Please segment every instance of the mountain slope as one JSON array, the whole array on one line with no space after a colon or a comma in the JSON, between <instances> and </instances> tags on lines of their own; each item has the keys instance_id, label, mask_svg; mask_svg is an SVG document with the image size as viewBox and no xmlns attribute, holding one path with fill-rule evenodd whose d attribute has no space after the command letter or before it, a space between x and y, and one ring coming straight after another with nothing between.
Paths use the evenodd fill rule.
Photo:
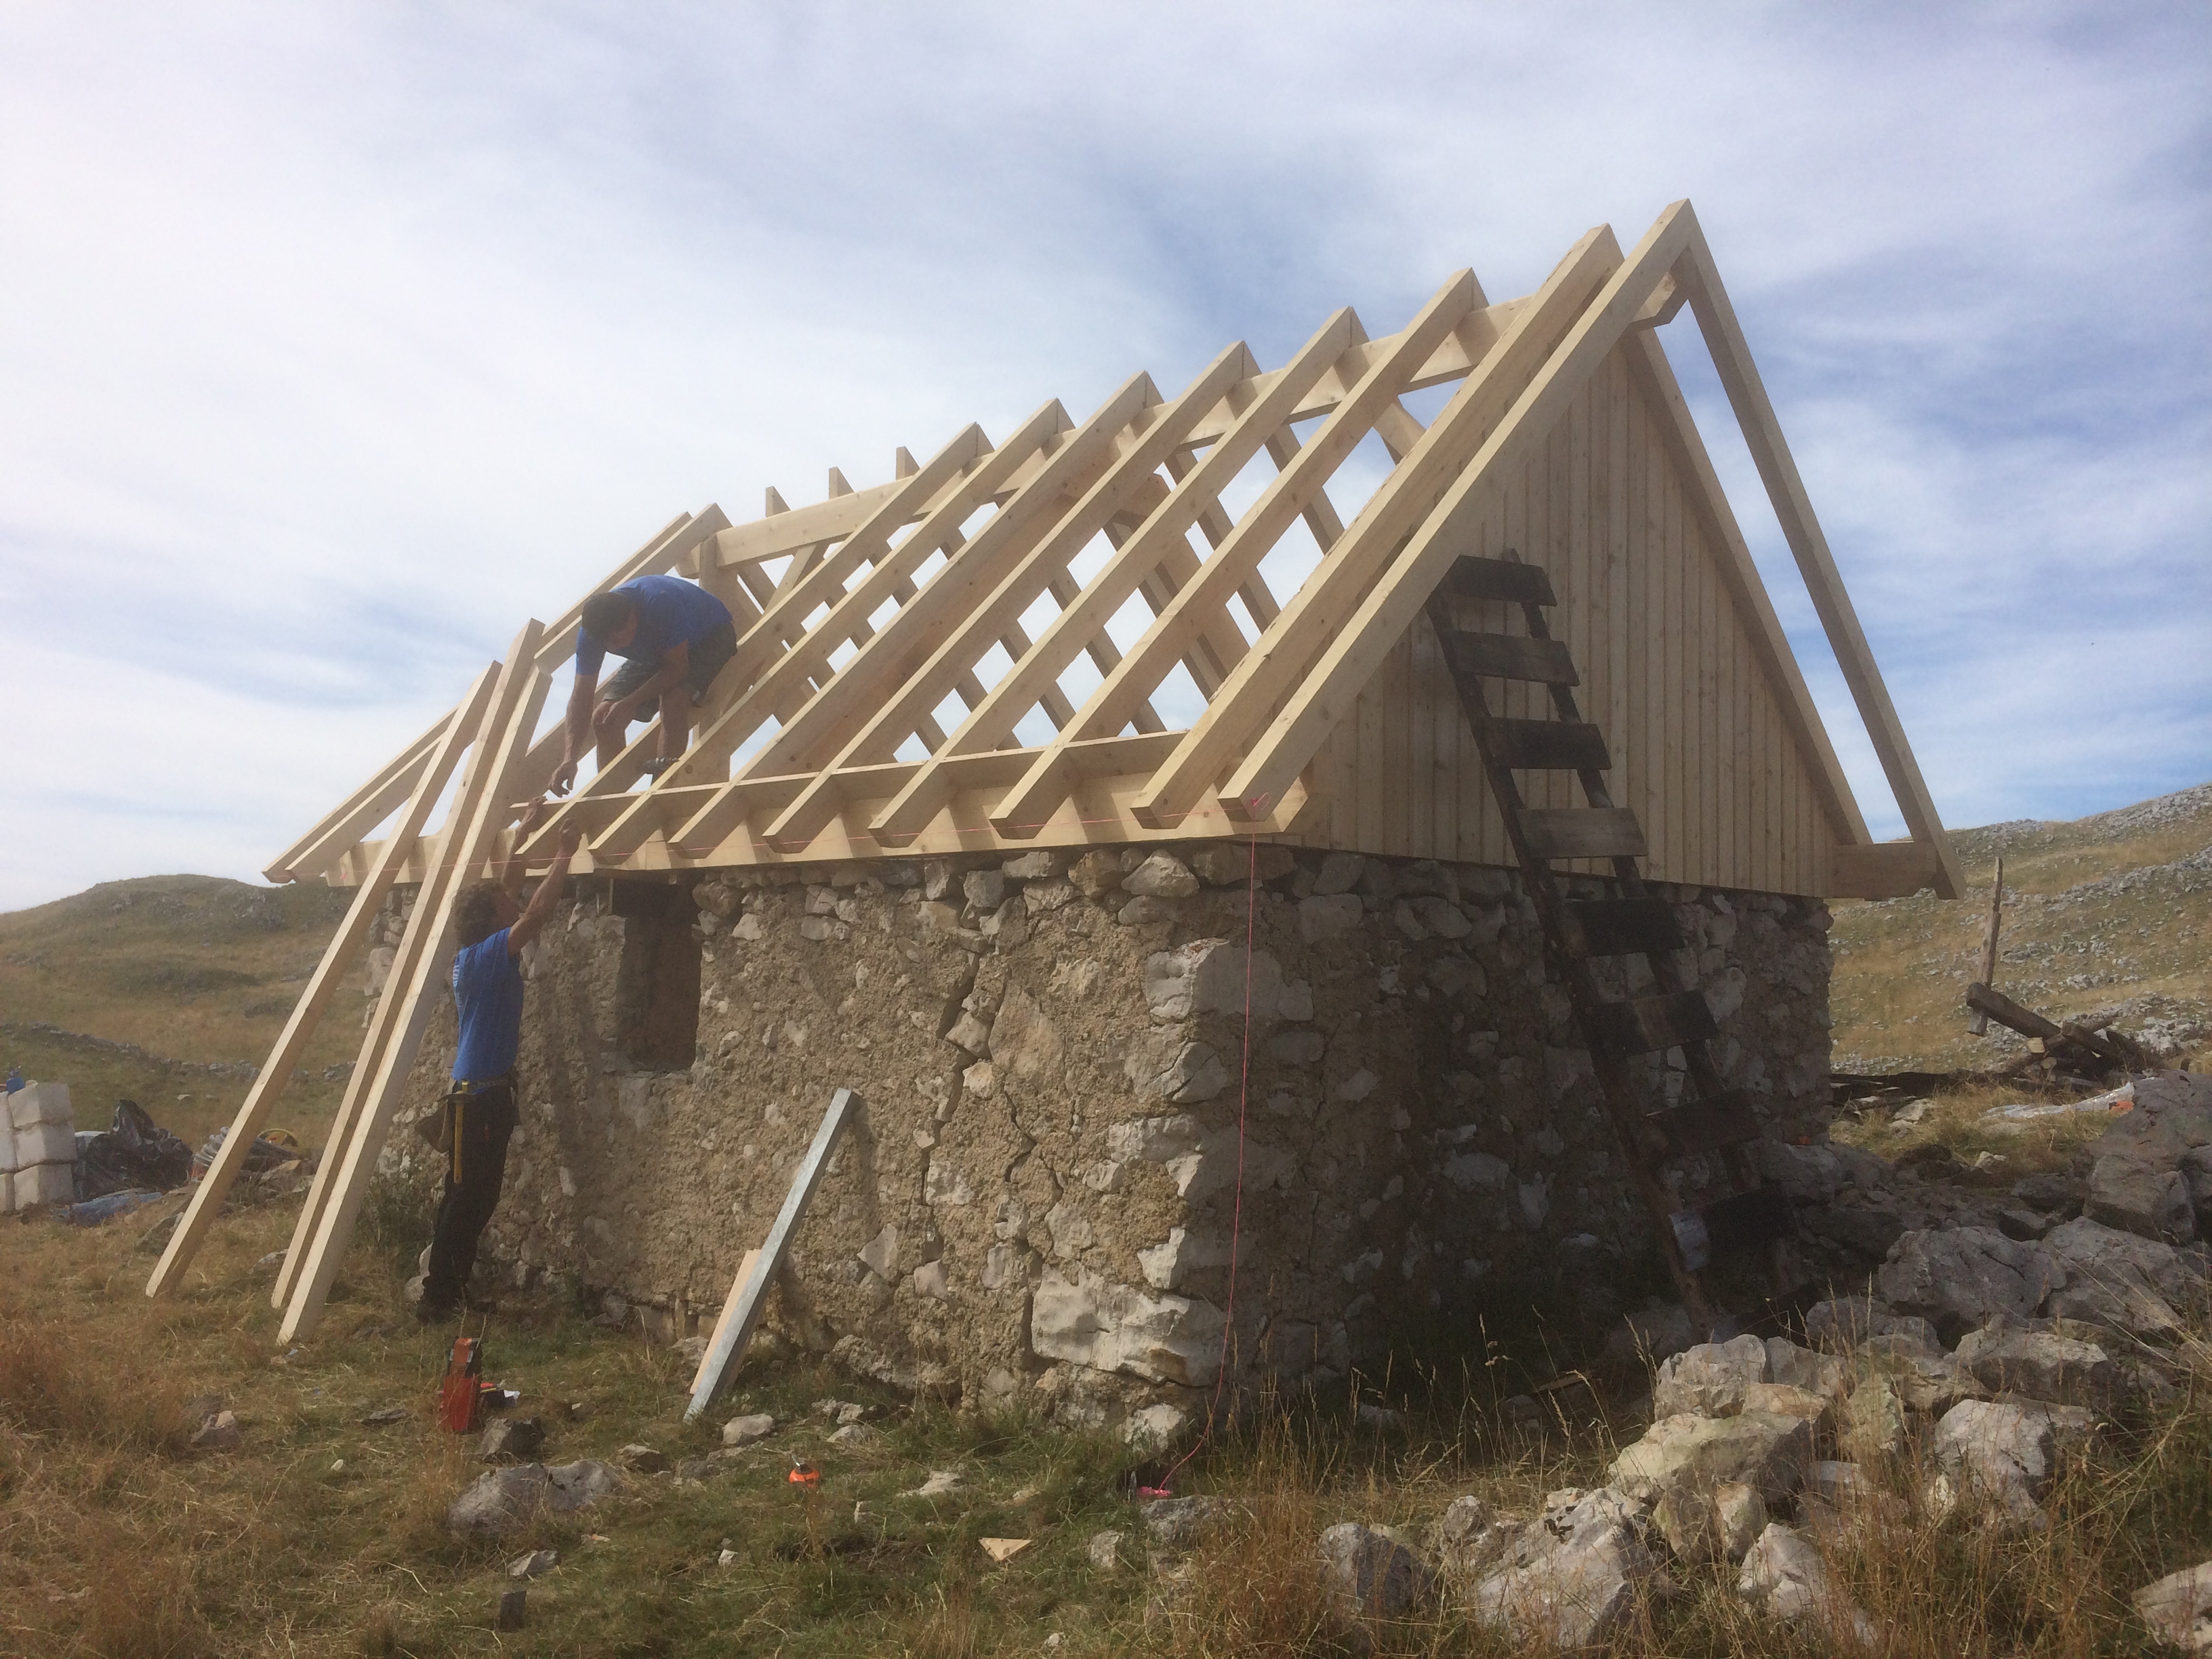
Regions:
<instances>
[{"instance_id":1,"label":"mountain slope","mask_svg":"<svg viewBox=\"0 0 2212 1659\"><path fill-rule=\"evenodd\" d=\"M2179 1055L2201 1050L2212 1036L2212 783L2131 805L2071 822L2019 821L1955 832L1953 837L1972 886L1965 900L1950 903L1923 896L1835 905L1834 1064L1838 1071L1953 1070L1990 1066L2021 1051L2021 1039L1998 1027L1985 1040L1966 1034L1965 987L1978 976L1995 857L2005 857L2005 906L1996 988L2053 1020L2100 1014Z\"/></svg>"}]
</instances>

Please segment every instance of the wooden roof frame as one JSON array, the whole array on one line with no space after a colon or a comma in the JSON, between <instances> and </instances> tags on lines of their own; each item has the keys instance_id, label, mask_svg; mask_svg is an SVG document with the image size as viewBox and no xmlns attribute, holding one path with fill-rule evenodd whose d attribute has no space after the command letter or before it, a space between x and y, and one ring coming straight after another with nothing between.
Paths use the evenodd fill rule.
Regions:
<instances>
[{"instance_id":1,"label":"wooden roof frame","mask_svg":"<svg viewBox=\"0 0 2212 1659\"><path fill-rule=\"evenodd\" d=\"M1962 892L1964 880L1693 212L1686 200L1671 204L1626 256L1607 226L1586 234L1533 295L1491 304L1469 270L1455 273L1401 331L1371 341L1348 307L1332 315L1285 365L1264 371L1238 342L1170 398L1140 373L1080 423L1049 402L995 447L972 424L923 465L901 449L890 483L855 490L832 468L829 500L793 510L772 488L763 519L733 526L717 507L674 520L592 591L657 570L694 577L731 605L740 645L706 698L690 749L641 789L650 729L572 796L538 832L533 855L568 821L584 829L590 868L641 871L1251 835L1291 836L1311 801L1308 768L1577 390L1621 347L1719 555L1721 573L1834 842L1824 888L1832 896ZM1873 842L1654 329L1689 306L1908 830L1905 842ZM379 866L367 833L408 799L444 739L451 714L422 734L267 866L269 878L360 882ZM1370 433L1381 439L1394 469L1347 526L1326 493L1331 476ZM1278 599L1259 568L1284 532L1303 520L1323 556L1295 593ZM1188 729L1169 730L1152 701L1180 665L1206 701ZM558 728L535 742L513 771L520 798L541 793L560 756ZM1277 470L1253 504L1232 520L1219 495L1264 450ZM546 673L573 656L580 601L544 633L533 665ZM1456 390L1425 428L1400 401L1406 392L1456 381ZM1107 623L1139 597L1153 619L1126 651L1108 636ZM1060 678L1085 655L1102 678L1079 708ZM1049 743L1024 744L1015 728L1036 709L1055 728ZM1086 582L1069 567L1103 535L1111 550ZM1024 623L1048 597L1059 610L1032 639ZM967 712L948 732L936 718L951 699Z\"/></svg>"}]
</instances>

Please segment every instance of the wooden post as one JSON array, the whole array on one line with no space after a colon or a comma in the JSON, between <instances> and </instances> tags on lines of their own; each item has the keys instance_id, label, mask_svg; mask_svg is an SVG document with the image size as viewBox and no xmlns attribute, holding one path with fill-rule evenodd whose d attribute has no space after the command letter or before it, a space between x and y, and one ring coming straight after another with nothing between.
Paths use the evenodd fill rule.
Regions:
<instances>
[{"instance_id":1,"label":"wooden post","mask_svg":"<svg viewBox=\"0 0 2212 1659\"><path fill-rule=\"evenodd\" d=\"M1979 983L1993 988L1996 969L2003 887L2003 860L2000 853L1996 860L1990 911L1986 926ZM1968 1027L1969 1034L1979 1036L1986 1035L1989 1021L1987 1012L1978 1006L1972 1012Z\"/></svg>"},{"instance_id":2,"label":"wooden post","mask_svg":"<svg viewBox=\"0 0 2212 1659\"><path fill-rule=\"evenodd\" d=\"M368 878L359 888L343 920L249 1091L209 1170L203 1176L145 1288L149 1297L173 1288L214 1222L260 1127L283 1091L296 1060L313 1036L345 969L355 957L489 702L499 665L494 663L479 675L455 714L449 719ZM342 1145L345 1111L357 1092L349 1084L331 1138L331 1146ZM364 1053L356 1073L371 1057Z\"/></svg>"},{"instance_id":3,"label":"wooden post","mask_svg":"<svg viewBox=\"0 0 2212 1659\"><path fill-rule=\"evenodd\" d=\"M374 1079L368 1085L343 1153L334 1146L325 1161L324 1203L313 1218L312 1244L288 1257L291 1289L279 1340L289 1342L311 1332L320 1314L393 1114L451 958L450 933L454 901L490 851L510 812L506 785L527 750L550 678L534 660L544 626L532 619L510 649L479 739L422 887L378 1016L387 1035Z\"/></svg>"},{"instance_id":4,"label":"wooden post","mask_svg":"<svg viewBox=\"0 0 2212 1659\"><path fill-rule=\"evenodd\" d=\"M759 1320L768 1288L780 1269L793 1234L825 1172L831 1149L859 1099L849 1089L836 1089L812 1144L795 1173L791 1188L760 1250L748 1253L732 1291L734 1308L727 1306L696 1376L684 1420L695 1421L711 1403L726 1373L735 1366Z\"/></svg>"}]
</instances>

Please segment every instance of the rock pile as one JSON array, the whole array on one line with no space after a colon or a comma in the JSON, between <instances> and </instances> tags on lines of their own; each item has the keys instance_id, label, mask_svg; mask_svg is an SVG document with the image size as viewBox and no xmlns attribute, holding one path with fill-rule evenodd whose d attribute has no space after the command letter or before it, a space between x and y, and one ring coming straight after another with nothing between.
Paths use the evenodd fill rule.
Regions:
<instances>
[{"instance_id":1,"label":"rock pile","mask_svg":"<svg viewBox=\"0 0 2212 1659\"><path fill-rule=\"evenodd\" d=\"M2043 1505L2066 1454L2095 1435L2102 1417L2172 1389L2154 1345L2206 1307L2212 1256L2201 1243L2174 1241L2173 1207L2107 1212L2131 1228L2077 1213L2025 1240L1950 1212L1953 1225L1903 1230L1890 1244L1869 1296L1831 1298L1806 1312L1800 1341L1750 1335L1683 1347L1657 1366L1650 1428L1613 1461L1604 1487L1553 1492L1537 1516L1504 1516L1473 1496L1454 1501L1425 1547L1346 1522L1328 1529L1318 1549L1322 1580L1340 1602L1369 1617L1402 1617L1439 1592L1478 1621L1516 1638L1571 1649L1604 1641L1644 1596L1665 1591L1664 1568L1737 1564L1736 1592L1778 1622L1817 1631L1841 1651L1872 1650L1880 1631L1829 1573L1825 1547L1873 1519L1907 1512L1899 1483L1914 1477L1913 1447L1927 1450L1922 1508L2008 1531L2047 1526ZM2161 1107L2142 1123L2118 1125L2097 1147L2097 1167L2123 1164L2138 1186L2179 1169L2212 1141L2212 1091L2186 1079L2153 1095ZM2146 1588L2146 1619L2185 1632L2212 1613L2212 1568ZM1866 1192L1881 1191L1880 1170L1867 1169Z\"/></svg>"}]
</instances>

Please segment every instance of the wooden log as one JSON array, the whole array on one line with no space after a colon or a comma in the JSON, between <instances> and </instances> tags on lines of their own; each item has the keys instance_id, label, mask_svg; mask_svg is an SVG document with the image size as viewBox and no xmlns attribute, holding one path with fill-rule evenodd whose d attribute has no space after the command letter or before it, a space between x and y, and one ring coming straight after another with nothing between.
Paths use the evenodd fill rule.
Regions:
<instances>
[{"instance_id":1,"label":"wooden log","mask_svg":"<svg viewBox=\"0 0 2212 1659\"><path fill-rule=\"evenodd\" d=\"M1984 936L1980 984L1993 986L1997 960L2003 889L2003 860L2001 853L1996 859L1990 910ZM1985 1011L1977 1008L1972 1012L1968 1026L1969 1034L1979 1036L1987 1033L1989 1016Z\"/></svg>"}]
</instances>

